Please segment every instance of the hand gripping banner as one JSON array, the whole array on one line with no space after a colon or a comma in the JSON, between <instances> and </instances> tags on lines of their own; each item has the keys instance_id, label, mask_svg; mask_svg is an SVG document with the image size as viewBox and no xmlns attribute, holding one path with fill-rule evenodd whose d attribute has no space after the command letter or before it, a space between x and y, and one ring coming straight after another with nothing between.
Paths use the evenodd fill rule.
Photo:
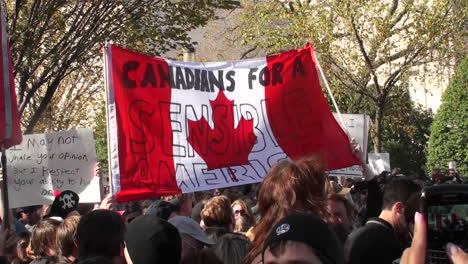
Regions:
<instances>
[{"instance_id":1,"label":"hand gripping banner","mask_svg":"<svg viewBox=\"0 0 468 264\"><path fill-rule=\"evenodd\" d=\"M319 83L312 46L267 57L248 60L204 63L189 63L148 56L127 50L114 45L107 45L105 51L110 157L110 165L113 182L113 190L120 202L172 194L206 190L258 182L262 181L270 167L277 161L288 158L294 159L313 154L318 154L323 158L327 171L359 164L359 160L350 151L348 137L335 120L326 101Z\"/></svg>"}]
</instances>

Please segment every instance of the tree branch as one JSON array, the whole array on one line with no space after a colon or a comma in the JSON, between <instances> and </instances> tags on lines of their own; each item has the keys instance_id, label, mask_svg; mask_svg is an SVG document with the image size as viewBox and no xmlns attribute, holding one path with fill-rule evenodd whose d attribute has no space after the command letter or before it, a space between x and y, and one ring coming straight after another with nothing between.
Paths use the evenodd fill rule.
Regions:
<instances>
[{"instance_id":1,"label":"tree branch","mask_svg":"<svg viewBox=\"0 0 468 264\"><path fill-rule=\"evenodd\" d=\"M247 57L248 54L256 50L257 48L257 46L255 46L247 50L241 54L240 59L241 60Z\"/></svg>"},{"instance_id":2,"label":"tree branch","mask_svg":"<svg viewBox=\"0 0 468 264\"><path fill-rule=\"evenodd\" d=\"M351 23L355 37L358 43L361 53L364 58L367 65L372 75L374 83L379 94L380 93L381 93L380 87L373 63L370 59L368 54L365 49L363 40L360 36L358 31L354 20L354 16L351 16Z\"/></svg>"}]
</instances>

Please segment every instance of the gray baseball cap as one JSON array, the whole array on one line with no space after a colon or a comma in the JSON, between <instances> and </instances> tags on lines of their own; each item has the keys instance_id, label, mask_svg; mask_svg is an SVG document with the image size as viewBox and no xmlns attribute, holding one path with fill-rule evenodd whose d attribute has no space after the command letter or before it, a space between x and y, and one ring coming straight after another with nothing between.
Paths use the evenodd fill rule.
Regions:
<instances>
[{"instance_id":1,"label":"gray baseball cap","mask_svg":"<svg viewBox=\"0 0 468 264\"><path fill-rule=\"evenodd\" d=\"M207 245L214 245L215 243L209 238L207 236L201 228L198 223L197 223L192 219L188 217L184 216L176 216L174 217L169 219L169 222L176 227L181 235L187 235Z\"/></svg>"}]
</instances>

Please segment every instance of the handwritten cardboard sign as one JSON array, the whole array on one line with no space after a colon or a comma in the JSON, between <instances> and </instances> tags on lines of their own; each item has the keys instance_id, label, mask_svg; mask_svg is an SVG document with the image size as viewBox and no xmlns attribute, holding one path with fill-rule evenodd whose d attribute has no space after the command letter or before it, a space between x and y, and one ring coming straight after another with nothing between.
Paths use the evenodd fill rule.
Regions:
<instances>
[{"instance_id":1,"label":"handwritten cardboard sign","mask_svg":"<svg viewBox=\"0 0 468 264\"><path fill-rule=\"evenodd\" d=\"M354 138L356 142L360 145L363 150L363 157L364 161L367 154L368 136L369 126L370 120L368 115L362 114L341 114L343 120L346 126L346 127L341 127L347 132L350 139ZM330 171L328 175L337 176L362 176L362 170L360 166L356 165L351 167ZM335 118L341 126L342 126L338 114L334 113Z\"/></svg>"},{"instance_id":2,"label":"handwritten cardboard sign","mask_svg":"<svg viewBox=\"0 0 468 264\"><path fill-rule=\"evenodd\" d=\"M9 199L11 208L52 203L54 199L53 191L71 190L80 195L80 202L100 202L99 178L94 176L94 168L97 160L92 130L84 128L76 130L46 134L25 135L21 144L7 150L7 164Z\"/></svg>"}]
</instances>

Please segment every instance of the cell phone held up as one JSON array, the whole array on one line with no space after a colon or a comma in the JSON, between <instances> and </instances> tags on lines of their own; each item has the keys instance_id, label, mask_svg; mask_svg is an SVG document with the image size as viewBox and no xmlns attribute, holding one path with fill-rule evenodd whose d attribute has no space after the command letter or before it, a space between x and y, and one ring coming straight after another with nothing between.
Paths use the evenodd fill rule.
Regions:
<instances>
[{"instance_id":1,"label":"cell phone held up","mask_svg":"<svg viewBox=\"0 0 468 264\"><path fill-rule=\"evenodd\" d=\"M427 263L443 264L447 263L451 263L446 253L446 244L450 242L457 245L466 251L468 248L468 184L447 184L428 187L424 188L421 195L421 211L426 219L427 227Z\"/></svg>"}]
</instances>

